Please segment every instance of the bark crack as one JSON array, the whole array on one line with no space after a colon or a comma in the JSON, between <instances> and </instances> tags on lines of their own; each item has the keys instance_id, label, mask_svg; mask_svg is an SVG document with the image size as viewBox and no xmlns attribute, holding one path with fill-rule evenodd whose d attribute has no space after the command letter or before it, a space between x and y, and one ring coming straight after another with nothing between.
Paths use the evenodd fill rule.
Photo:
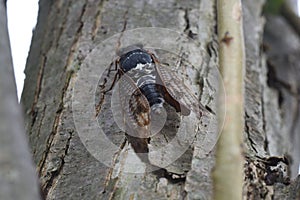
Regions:
<instances>
[{"instance_id":1,"label":"bark crack","mask_svg":"<svg viewBox=\"0 0 300 200\"><path fill-rule=\"evenodd\" d=\"M101 0L98 5L98 8L97 12L95 16L95 20L92 28L92 40L94 40L97 35L99 28L101 24L101 13L102 13L104 8L104 4L105 0Z\"/></svg>"},{"instance_id":2,"label":"bark crack","mask_svg":"<svg viewBox=\"0 0 300 200\"><path fill-rule=\"evenodd\" d=\"M80 15L78 20L80 24L76 32L75 37L71 46L69 54L67 57L67 61L65 66L64 69L65 69L69 66L70 66L73 59L74 52L76 51L80 37L82 36L82 31L84 24L83 17L86 11L86 6L87 8L88 1L86 1L82 8L82 11Z\"/></svg>"},{"instance_id":3,"label":"bark crack","mask_svg":"<svg viewBox=\"0 0 300 200\"><path fill-rule=\"evenodd\" d=\"M31 123L32 123L31 127L33 127L35 121L37 116L36 112L36 107L39 97L41 90L42 83L44 72L45 66L47 61L47 57L46 54L42 56L42 58L40 68L38 73L36 87L35 91L34 100L32 105L31 112L33 118Z\"/></svg>"},{"instance_id":4,"label":"bark crack","mask_svg":"<svg viewBox=\"0 0 300 200\"><path fill-rule=\"evenodd\" d=\"M247 135L248 140L250 143L251 148L256 152L254 153L258 153L257 149L255 147L256 144L251 137L250 131L251 133L251 128L248 123L249 122L247 122L250 118L247 112L245 112L245 131Z\"/></svg>"},{"instance_id":5,"label":"bark crack","mask_svg":"<svg viewBox=\"0 0 300 200\"><path fill-rule=\"evenodd\" d=\"M56 50L59 46L59 41L62 35L64 30L65 30L65 26L67 22L70 10L70 8L73 2L71 1L70 0L67 6L67 10L62 23L60 28L59 29L58 37L57 38L55 44L55 45Z\"/></svg>"},{"instance_id":6,"label":"bark crack","mask_svg":"<svg viewBox=\"0 0 300 200\"><path fill-rule=\"evenodd\" d=\"M64 153L60 156L60 164L58 168L54 171L51 172L51 176L49 180L46 183L44 187L42 187L43 196L46 198L48 194L50 188L54 185L56 185L57 182L59 178L61 172L62 172L65 162L64 160L68 153L70 145L71 140L73 136L73 131L69 131L69 136L67 140Z\"/></svg>"},{"instance_id":7,"label":"bark crack","mask_svg":"<svg viewBox=\"0 0 300 200\"><path fill-rule=\"evenodd\" d=\"M188 15L188 9L185 9L184 11L184 15L185 25L184 32L188 33L190 30L189 31L190 27L190 21Z\"/></svg>"},{"instance_id":8,"label":"bark crack","mask_svg":"<svg viewBox=\"0 0 300 200\"><path fill-rule=\"evenodd\" d=\"M107 92L111 91L111 90L113 87L114 81L112 82L110 87L107 86L109 77L110 77L110 73L113 71L116 71L116 69L112 69L112 68L114 65L114 61L112 61L112 62L107 70L107 72L106 76L103 80L103 81L99 86L101 90L101 93L99 103L95 105L95 117L99 117L98 116L100 112L105 99L105 96ZM116 77L119 74L115 74Z\"/></svg>"},{"instance_id":9,"label":"bark crack","mask_svg":"<svg viewBox=\"0 0 300 200\"><path fill-rule=\"evenodd\" d=\"M44 122L46 107L47 109L47 105L45 105L43 109L41 119L39 124L37 133L37 137L41 136L40 135L42 124Z\"/></svg>"},{"instance_id":10,"label":"bark crack","mask_svg":"<svg viewBox=\"0 0 300 200\"><path fill-rule=\"evenodd\" d=\"M184 15L185 27L183 32L187 34L190 38L196 38L194 37L198 34L197 33L193 33L193 31L191 29L191 25L189 15L189 8L185 8L184 11Z\"/></svg>"},{"instance_id":11,"label":"bark crack","mask_svg":"<svg viewBox=\"0 0 300 200\"><path fill-rule=\"evenodd\" d=\"M261 102L262 118L263 124L262 126L263 130L263 131L266 135L266 122L267 124L265 113L265 105L264 94L263 96L264 92L264 89L262 88ZM265 137L264 145L264 149L267 153L268 151L268 141L267 137Z\"/></svg>"},{"instance_id":12,"label":"bark crack","mask_svg":"<svg viewBox=\"0 0 300 200\"><path fill-rule=\"evenodd\" d=\"M119 149L115 154L112 160L112 164L106 176L104 184L104 188L102 192L103 194L106 193L107 188L112 178L112 174L115 167L117 158L119 157L121 152L124 148L126 144L127 140L126 137L125 137L119 148ZM114 190L110 193L113 194L114 194L115 186L116 186L118 181L115 181L113 189ZM111 195L110 198L108 199L111 199Z\"/></svg>"},{"instance_id":13,"label":"bark crack","mask_svg":"<svg viewBox=\"0 0 300 200\"><path fill-rule=\"evenodd\" d=\"M46 148L42 158L38 165L39 176L42 177L42 176L46 176L48 172L46 171L49 169L45 168L46 161L47 162L49 157L52 153L50 149L54 145L53 142L58 130L61 120L62 114L63 116L64 105L66 93L72 77L73 73L73 71L69 71L67 74L66 82L65 83L62 92L62 94L59 106L56 112L56 114L52 128L52 130L48 138L47 137ZM72 132L69 132L69 136L66 143L66 149L64 153L60 156L61 161L60 165L57 170L51 172L51 177L44 183L42 183L42 187L43 193L46 197L47 195L49 190L52 185L52 184L55 179L60 173L64 164L64 158L68 151L71 138L72 138Z\"/></svg>"},{"instance_id":14,"label":"bark crack","mask_svg":"<svg viewBox=\"0 0 300 200\"><path fill-rule=\"evenodd\" d=\"M123 26L123 27L121 31L120 38L119 36L116 48L116 52L118 52L121 46L121 40L125 31L126 31L127 26L128 16L127 17L128 13L128 7L123 16L124 19Z\"/></svg>"}]
</instances>

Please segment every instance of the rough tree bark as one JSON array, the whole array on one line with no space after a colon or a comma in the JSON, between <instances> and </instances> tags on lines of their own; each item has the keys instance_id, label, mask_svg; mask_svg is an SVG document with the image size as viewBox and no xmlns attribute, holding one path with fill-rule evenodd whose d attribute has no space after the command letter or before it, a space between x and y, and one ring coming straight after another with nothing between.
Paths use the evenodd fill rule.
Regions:
<instances>
[{"instance_id":1,"label":"rough tree bark","mask_svg":"<svg viewBox=\"0 0 300 200\"><path fill-rule=\"evenodd\" d=\"M79 73L88 67L82 64L98 44L117 33L139 27L162 27L188 34L199 44L197 49L190 49L185 59L191 59L202 56L195 74L191 68L184 69L190 78L195 91L202 90L201 102L212 110L216 110L216 98L217 84L214 70L218 62L216 34L216 3L210 0L199 0L177 1L173 0L144 2L132 0L122 1L105 0L67 1L57 1L41 0L37 26L34 31L33 40L25 71L26 77L24 89L21 100L26 114L26 129L30 140L30 144L40 178L43 195L46 199L199 199L210 199L212 195L212 182L210 174L214 164L214 150L203 155L203 138L197 136L187 153L187 157L180 161L188 170L185 182L173 184L164 179L157 179L152 173L132 174L124 172L124 163L129 162L130 157L125 157L131 148L124 139L123 133L116 129L112 121L112 116L99 114L100 120L106 116L106 126L111 138L121 149L115 152L115 157L111 159L111 167L107 167L92 156L80 140L72 115L72 95ZM262 50L263 29L265 21L261 14L264 1L243 0L243 9L246 55L245 98L245 180L243 197L251 199L267 199L273 196L278 197L285 191L289 191L289 197L296 197L297 180L288 186L278 182L286 182L285 178L280 179L266 169L270 164L267 159L268 156L280 156L291 153L288 134L290 125L295 132L299 129L298 114L294 115L292 127L287 115L282 115L285 105L290 106L289 101L293 101L298 107L298 90L294 93L289 93L284 84L287 78L278 79L283 73L272 73L268 60L273 57L267 57ZM101 96L100 100L95 97L86 97L99 100L98 107L105 111L109 96ZM216 124L211 122L205 131L212 134L216 131ZM108 68L99 61L99 68ZM106 81L98 83L106 88ZM82 113L83 120L89 113ZM87 130L86 134L90 134L94 130ZM181 168L174 166L175 171ZM273 179L269 181L271 174ZM92 59L97 60L96 56Z\"/></svg>"},{"instance_id":2,"label":"rough tree bark","mask_svg":"<svg viewBox=\"0 0 300 200\"><path fill-rule=\"evenodd\" d=\"M266 66L268 71L267 75L268 79L267 82L269 89L267 95L276 98L277 102L273 102L273 105L268 103L270 107L276 105L279 113L274 116L273 108L268 115L274 117L272 122L273 126L269 126L267 130L268 136L268 148L271 155L281 155L286 154L290 156L290 176L294 179L289 187L291 189L284 189L284 186L279 184L275 186L275 196L278 199L298 199L300 196L299 189L299 176L295 179L299 172L299 146L300 142L299 133L299 74L300 66L299 62L300 46L299 34L285 18L278 16L270 16L267 18L268 22L265 28L264 41L267 58ZM278 29L282 30L279 35ZM282 37L283 34L287 37Z\"/></svg>"},{"instance_id":3,"label":"rough tree bark","mask_svg":"<svg viewBox=\"0 0 300 200\"><path fill-rule=\"evenodd\" d=\"M16 87L14 79L11 52L8 34L5 1L0 1L0 58L1 62L0 71L0 144L0 199L12 200L17 199L35 200L39 199L39 190L37 180L29 150L24 129L24 122L22 116L22 111L17 99Z\"/></svg>"}]
</instances>

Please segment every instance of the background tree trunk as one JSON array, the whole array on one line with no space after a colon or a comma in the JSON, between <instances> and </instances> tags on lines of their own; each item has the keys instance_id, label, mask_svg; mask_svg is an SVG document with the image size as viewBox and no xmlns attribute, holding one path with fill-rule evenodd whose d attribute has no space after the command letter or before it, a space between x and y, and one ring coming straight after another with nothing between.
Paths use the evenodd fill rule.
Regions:
<instances>
[{"instance_id":1,"label":"background tree trunk","mask_svg":"<svg viewBox=\"0 0 300 200\"><path fill-rule=\"evenodd\" d=\"M36 174L35 173L26 138L24 128L24 124L20 106L17 100L16 86L14 81L12 60L8 34L6 10L5 1L0 1L0 58L1 62L0 71L0 147L0 199L13 200L17 199L32 200L39 200L39 191Z\"/></svg>"},{"instance_id":2,"label":"background tree trunk","mask_svg":"<svg viewBox=\"0 0 300 200\"><path fill-rule=\"evenodd\" d=\"M201 54L203 60L200 64L201 68L198 79L192 83L196 91L202 88L201 102L212 110L216 111L216 93L217 89L216 76L213 70L218 64L216 33L216 6L213 0L199 0L177 1L173 0L144 2L131 0L125 1L103 1L97 0L77 1L73 0L63 1L40 0L40 8L37 26L34 32L32 44L25 71L26 77L22 100L26 115L26 128L41 181L43 193L46 199L181 199L208 199L212 197L211 171L214 164L214 152L203 154L202 148L206 148L202 138L197 136L192 146L187 153L190 160L185 158L181 161L188 169L186 182L173 185L164 179L157 179L152 173L140 174L124 173L124 163L130 162L130 157L126 157L126 153L132 151L126 141L122 132L116 130L114 125L106 125L107 130L111 133L110 139L122 149L115 152L115 157L111 159L111 167L108 167L93 157L87 150L80 139L73 120L72 99L74 88L80 72L84 70L86 58L95 47L101 42L117 33L139 27L163 27L187 34L200 44L198 49L191 49L186 58L194 59ZM286 197L296 197L297 181L288 186L283 185L284 180L276 179L267 186L266 168L269 164L263 161L267 156L297 155L291 153L289 135L299 129L298 87L294 81L292 93L286 88L286 81L290 81L287 68L281 72L286 60L280 60L284 63L270 69L273 57L278 49L293 47L292 55L299 53L299 36L291 32L286 34L294 34L293 45L288 42L288 36L284 35L270 43L271 50L264 53L262 47L264 19L261 15L264 1L244 0L243 5L246 57L245 94L245 152L246 156L244 198L266 199L274 195L279 198L284 190L293 191ZM105 96L100 99L94 98L100 102L98 106L105 111L109 98ZM267 22L266 38L271 37L275 26L268 26ZM212 134L216 132L216 123L210 123L207 131ZM286 25L286 30L291 30L286 22L278 19L272 22L282 23L281 27ZM299 70L298 55L292 65ZM291 121L289 113L298 110ZM105 69L109 67L100 62L99 68ZM287 56L287 50L276 55ZM105 115L108 124L112 116ZM284 42L272 48L279 40ZM206 53L202 54L199 48L205 49ZM82 113L83 120L89 115ZM188 73L190 77L196 75Z\"/></svg>"}]
</instances>

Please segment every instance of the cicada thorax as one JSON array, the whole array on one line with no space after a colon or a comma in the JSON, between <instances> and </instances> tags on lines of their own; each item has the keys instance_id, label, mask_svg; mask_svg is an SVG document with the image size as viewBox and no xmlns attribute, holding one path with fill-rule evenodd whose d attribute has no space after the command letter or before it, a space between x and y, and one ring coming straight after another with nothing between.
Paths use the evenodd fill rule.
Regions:
<instances>
[{"instance_id":1,"label":"cicada thorax","mask_svg":"<svg viewBox=\"0 0 300 200\"><path fill-rule=\"evenodd\" d=\"M157 77L158 75L156 71L155 64L153 60L151 55L147 52L141 49L137 49L132 51L131 51L124 55L120 59L120 66L123 72L132 79L136 86L138 91L140 91L146 98L152 111L159 112L163 106L164 100L160 87L157 82ZM135 114L139 113L138 106L134 105L130 105L133 113ZM132 96L133 102L141 101L136 98L138 92L134 92ZM138 102L141 103L143 102Z\"/></svg>"}]
</instances>

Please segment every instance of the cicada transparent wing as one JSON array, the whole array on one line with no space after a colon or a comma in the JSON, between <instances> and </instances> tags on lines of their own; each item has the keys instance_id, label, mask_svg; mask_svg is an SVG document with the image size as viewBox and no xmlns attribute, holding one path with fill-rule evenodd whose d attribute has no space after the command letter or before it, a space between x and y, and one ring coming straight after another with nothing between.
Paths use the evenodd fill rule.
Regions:
<instances>
[{"instance_id":1,"label":"cicada transparent wing","mask_svg":"<svg viewBox=\"0 0 300 200\"><path fill-rule=\"evenodd\" d=\"M121 107L123 114L123 120L126 127L126 133L132 136L140 138L148 138L150 135L150 106L146 98L139 89L131 78L125 73L124 74L120 69L120 73L122 73L121 77L118 82L119 96Z\"/></svg>"},{"instance_id":2,"label":"cicada transparent wing","mask_svg":"<svg viewBox=\"0 0 300 200\"><path fill-rule=\"evenodd\" d=\"M164 91L165 96L165 100L177 110L175 111L179 111L183 114L181 115L186 115L186 116L190 114L190 112L194 112L199 119L200 119L203 114L207 112L207 110L200 102L196 96L195 96L190 88L184 84L177 74L168 67L160 63L155 59L155 64L158 76L158 82L163 86L162 89L166 91Z\"/></svg>"}]
</instances>

